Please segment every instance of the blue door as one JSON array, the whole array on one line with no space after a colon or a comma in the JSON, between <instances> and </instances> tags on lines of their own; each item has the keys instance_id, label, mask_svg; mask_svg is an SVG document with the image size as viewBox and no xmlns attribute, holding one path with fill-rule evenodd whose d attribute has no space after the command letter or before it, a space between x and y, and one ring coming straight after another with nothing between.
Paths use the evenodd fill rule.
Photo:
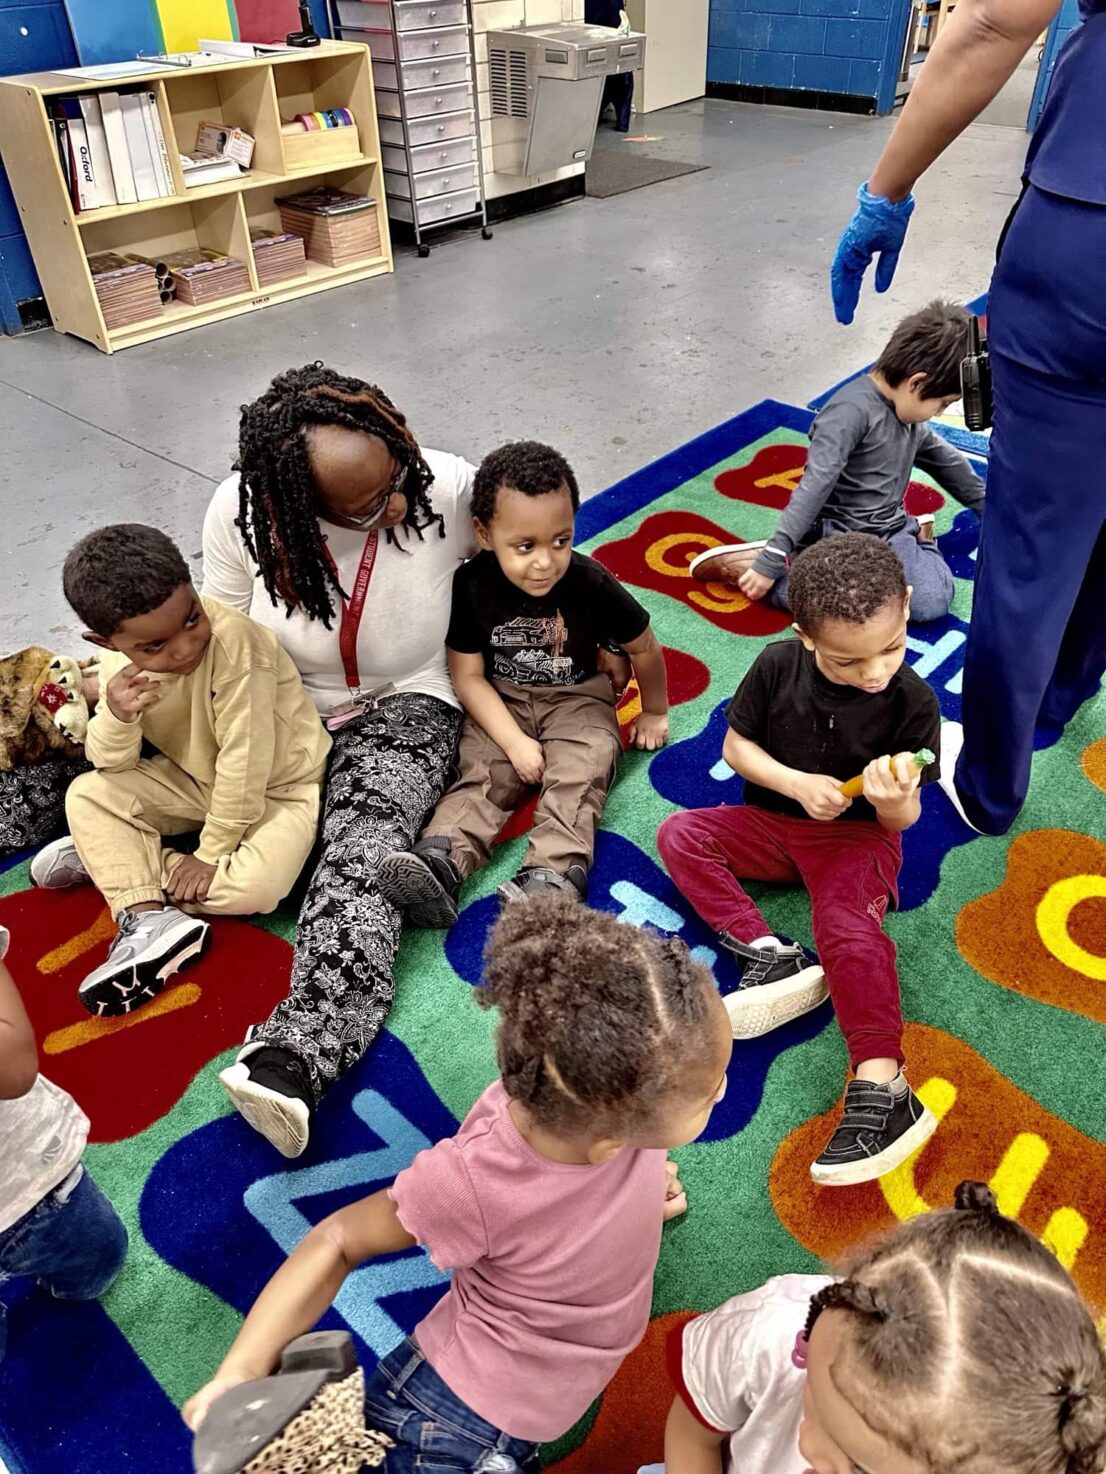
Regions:
<instances>
[{"instance_id":1,"label":"blue door","mask_svg":"<svg viewBox=\"0 0 1106 1474\"><path fill-rule=\"evenodd\" d=\"M0 0L0 76L76 65L77 56L63 0L38 0L37 4L23 0ZM17 303L41 295L41 289L5 172L0 165L0 327L6 333L18 332L21 326Z\"/></svg>"}]
</instances>

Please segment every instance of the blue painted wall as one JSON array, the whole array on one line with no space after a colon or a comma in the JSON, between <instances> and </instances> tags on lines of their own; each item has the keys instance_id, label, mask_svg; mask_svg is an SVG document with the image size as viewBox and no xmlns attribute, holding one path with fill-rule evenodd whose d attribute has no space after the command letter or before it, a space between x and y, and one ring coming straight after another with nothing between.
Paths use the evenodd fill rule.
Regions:
<instances>
[{"instance_id":1,"label":"blue painted wall","mask_svg":"<svg viewBox=\"0 0 1106 1474\"><path fill-rule=\"evenodd\" d=\"M0 74L7 75L76 64L77 56L62 0L0 0ZM7 332L17 331L20 323L14 304L41 295L41 290L6 174L0 165L0 327Z\"/></svg>"},{"instance_id":2,"label":"blue painted wall","mask_svg":"<svg viewBox=\"0 0 1106 1474\"><path fill-rule=\"evenodd\" d=\"M1062 7L1049 29L1035 88L1028 123L1029 128L1034 127L1038 119L1051 83L1053 71L1062 45L1080 22L1078 0L1064 0Z\"/></svg>"},{"instance_id":3,"label":"blue painted wall","mask_svg":"<svg viewBox=\"0 0 1106 1474\"><path fill-rule=\"evenodd\" d=\"M901 45L905 35L906 5L902 0L712 0L708 52L708 82L767 87L805 89L880 99L888 93L887 108L891 104Z\"/></svg>"}]
</instances>

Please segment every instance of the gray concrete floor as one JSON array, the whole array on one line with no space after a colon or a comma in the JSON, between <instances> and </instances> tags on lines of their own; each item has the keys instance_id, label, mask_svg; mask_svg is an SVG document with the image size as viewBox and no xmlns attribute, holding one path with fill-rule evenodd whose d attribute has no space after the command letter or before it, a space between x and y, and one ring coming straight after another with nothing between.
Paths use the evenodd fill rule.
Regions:
<instances>
[{"instance_id":1,"label":"gray concrete floor","mask_svg":"<svg viewBox=\"0 0 1106 1474\"><path fill-rule=\"evenodd\" d=\"M281 369L317 358L380 383L407 413L422 443L476 458L499 442L520 435L546 439L564 449L592 493L765 396L801 403L873 358L900 315L937 294L966 301L986 288L997 234L1017 190L1026 137L1012 128L975 125L920 185L912 231L892 291L867 298L850 330L835 325L827 287L828 265L838 233L891 124L887 120L702 101L635 119L635 130L661 137L635 145L605 129L600 143L708 163L709 170L606 200L587 199L499 226L491 243L474 234L442 243L425 262L400 249L395 274L105 357L76 340L47 331L0 343L0 437L10 447L0 477L0 590L4 648L36 642L75 650L76 624L62 597L58 570L71 543L106 520L144 520L164 527L190 556L199 554L201 516L215 483L227 474L235 446L238 408Z\"/></svg>"}]
</instances>

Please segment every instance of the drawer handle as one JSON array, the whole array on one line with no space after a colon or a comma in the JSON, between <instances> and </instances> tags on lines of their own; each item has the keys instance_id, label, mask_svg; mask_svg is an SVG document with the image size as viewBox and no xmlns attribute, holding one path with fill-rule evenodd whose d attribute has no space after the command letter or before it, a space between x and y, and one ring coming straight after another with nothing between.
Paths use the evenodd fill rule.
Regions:
<instances>
[{"instance_id":1,"label":"drawer handle","mask_svg":"<svg viewBox=\"0 0 1106 1474\"><path fill-rule=\"evenodd\" d=\"M437 108L441 108L444 104L445 99L439 95L434 101L434 106Z\"/></svg>"},{"instance_id":2,"label":"drawer handle","mask_svg":"<svg viewBox=\"0 0 1106 1474\"><path fill-rule=\"evenodd\" d=\"M435 78L439 77L441 73L441 68L436 68L432 70L431 76Z\"/></svg>"},{"instance_id":3,"label":"drawer handle","mask_svg":"<svg viewBox=\"0 0 1106 1474\"><path fill-rule=\"evenodd\" d=\"M439 39L435 39L432 43L432 50L438 49L441 43Z\"/></svg>"},{"instance_id":4,"label":"drawer handle","mask_svg":"<svg viewBox=\"0 0 1106 1474\"><path fill-rule=\"evenodd\" d=\"M444 133L445 129L445 125L439 124L437 128L438 133L440 134Z\"/></svg>"}]
</instances>

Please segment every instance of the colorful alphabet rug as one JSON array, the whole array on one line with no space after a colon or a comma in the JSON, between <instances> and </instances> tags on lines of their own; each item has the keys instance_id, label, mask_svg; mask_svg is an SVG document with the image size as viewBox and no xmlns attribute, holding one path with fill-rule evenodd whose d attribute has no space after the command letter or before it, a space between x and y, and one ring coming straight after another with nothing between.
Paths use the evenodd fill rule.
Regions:
<instances>
[{"instance_id":1,"label":"colorful alphabet rug","mask_svg":"<svg viewBox=\"0 0 1106 1474\"><path fill-rule=\"evenodd\" d=\"M308 1154L289 1164L231 1112L216 1079L249 1022L264 1016L288 985L294 918L283 913L261 924L217 920L211 953L142 1012L118 1021L91 1020L77 1005L77 981L104 956L111 925L91 888L51 894L30 891L25 861L0 876L0 919L14 934L10 962L34 1017L44 1072L75 1094L93 1121L86 1164L126 1219L131 1245L126 1269L102 1304L59 1303L26 1284L7 1284L8 1354L0 1370L0 1452L15 1474L184 1474L191 1462L178 1405L212 1373L256 1293L307 1228L338 1206L387 1182L422 1148L450 1131L494 1073L490 1018L472 1004L497 885L518 866L529 816L519 814L486 870L467 886L461 918L449 933L411 933L402 944L396 1009L379 1044L326 1101ZM628 1474L662 1456L661 1429L671 1394L663 1369L663 1338L671 1325L781 1271L812 1271L872 1233L948 1200L962 1177L989 1180L1003 1207L1047 1239L1093 1302L1106 1305L1106 1247L1100 1206L1106 1198L1106 1112L1097 1065L1106 1035L1106 702L1088 703L1064 735L1042 733L1030 802L1011 838L975 838L934 785L925 792L923 819L906 836L901 908L886 921L899 950L911 1078L942 1124L918 1156L876 1185L820 1191L808 1177L844 1084L846 1055L828 1004L768 1037L735 1046L728 1091L702 1140L679 1154L691 1208L664 1232L650 1332L585 1420L548 1457L561 1474ZM766 401L584 504L578 540L646 602L667 655L673 701L671 746L656 755L628 754L608 806L592 879L591 904L684 938L725 982L728 964L657 863L657 824L677 808L738 801L742 784L720 760L724 704L766 641L786 636L784 617L723 587L692 582L689 558L713 544L766 536L802 474L810 412ZM390 1349L443 1290L443 1279L421 1251L362 1266L345 1284L324 1324L350 1328L366 1364ZM921 476L908 493L913 511L931 510L958 588L954 611L939 624L910 629L909 659L937 692L945 717L956 719L978 525ZM799 891L757 890L776 929L810 943L809 904ZM630 722L636 706L632 687L621 713Z\"/></svg>"}]
</instances>

